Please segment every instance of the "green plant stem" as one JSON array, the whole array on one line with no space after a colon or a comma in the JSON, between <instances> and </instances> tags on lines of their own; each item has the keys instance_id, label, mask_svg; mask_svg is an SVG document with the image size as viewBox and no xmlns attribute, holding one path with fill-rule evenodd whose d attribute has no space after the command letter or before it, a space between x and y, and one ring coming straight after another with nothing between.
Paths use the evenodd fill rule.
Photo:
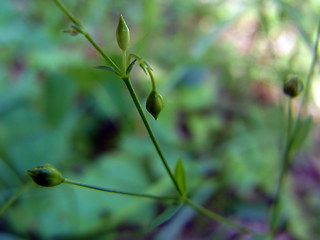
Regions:
<instances>
[{"instance_id":1,"label":"green plant stem","mask_svg":"<svg viewBox=\"0 0 320 240\"><path fill-rule=\"evenodd\" d=\"M280 195L283 191L283 183L286 176L289 168L289 163L291 158L290 154L290 150L288 146L284 154L283 161L276 191L273 204L271 210L270 232L270 236L274 237L276 232L280 215L280 209L281 211L280 204Z\"/></svg>"},{"instance_id":2,"label":"green plant stem","mask_svg":"<svg viewBox=\"0 0 320 240\"><path fill-rule=\"evenodd\" d=\"M280 175L273 203L271 212L270 229L270 234L273 238L276 232L281 210L280 205L280 194L282 193L283 189L283 184L285 177L287 174L289 168L291 156L290 151L291 153L292 139L293 141L292 128L293 117L292 104L292 98L290 98L288 102L288 112L287 116L288 120L287 127L286 141L285 150L282 160L282 163Z\"/></svg>"},{"instance_id":3,"label":"green plant stem","mask_svg":"<svg viewBox=\"0 0 320 240\"><path fill-rule=\"evenodd\" d=\"M6 154L0 150L0 157L1 155L0 159L2 160L3 164L5 164L7 168L11 170L13 174L17 177L18 180L22 183L24 180L21 176L19 172L16 167L12 164L13 163L9 161L7 157L7 154Z\"/></svg>"},{"instance_id":4,"label":"green plant stem","mask_svg":"<svg viewBox=\"0 0 320 240\"><path fill-rule=\"evenodd\" d=\"M69 184L86 188L100 191L117 194L123 195L136 197L145 198L156 200L178 200L176 199L178 198L165 196L166 197L152 195L148 194L131 193L127 192L120 191L103 188L89 185L80 183L69 179L65 179L64 183L65 183Z\"/></svg>"},{"instance_id":5,"label":"green plant stem","mask_svg":"<svg viewBox=\"0 0 320 240\"><path fill-rule=\"evenodd\" d=\"M151 69L147 68L148 73L150 77L152 84L152 90L155 91L156 91L156 86L155 82Z\"/></svg>"},{"instance_id":6,"label":"green plant stem","mask_svg":"<svg viewBox=\"0 0 320 240\"><path fill-rule=\"evenodd\" d=\"M122 57L123 71L124 75L126 72L127 66L126 57L127 53L126 55L126 51L122 51Z\"/></svg>"},{"instance_id":7,"label":"green plant stem","mask_svg":"<svg viewBox=\"0 0 320 240\"><path fill-rule=\"evenodd\" d=\"M287 135L287 140L291 139L292 130L293 120L293 108L292 110L293 104L293 100L291 97L288 102L288 124L287 122L288 126Z\"/></svg>"},{"instance_id":8,"label":"green plant stem","mask_svg":"<svg viewBox=\"0 0 320 240\"><path fill-rule=\"evenodd\" d=\"M57 5L67 16L73 23L77 25L82 26L81 22L72 15L59 0L54 0L54 1Z\"/></svg>"},{"instance_id":9,"label":"green plant stem","mask_svg":"<svg viewBox=\"0 0 320 240\"><path fill-rule=\"evenodd\" d=\"M210 211L187 198L184 201L185 203L204 215L222 224L224 224L228 226L229 227L234 228L238 230L243 233L249 233L253 234L255 233L251 230L232 221L231 221L224 217L211 211Z\"/></svg>"},{"instance_id":10,"label":"green plant stem","mask_svg":"<svg viewBox=\"0 0 320 240\"><path fill-rule=\"evenodd\" d=\"M67 16L75 25L76 26L73 26L76 30L83 34L92 45L103 57L111 66L113 68L120 74L121 71L120 70L117 66L103 51L93 39L84 27L81 22L72 15L59 0L53 0L57 5Z\"/></svg>"},{"instance_id":11,"label":"green plant stem","mask_svg":"<svg viewBox=\"0 0 320 240\"><path fill-rule=\"evenodd\" d=\"M295 131L298 127L298 123L299 124L301 116L302 116L302 110L304 109L307 102L309 98L311 86L311 79L314 72L315 66L317 62L318 58L318 53L317 55L318 50L320 34L320 18L319 20L317 30L315 44L314 42L313 54L309 70L306 78L305 89L299 109L298 114L298 121L296 122Z\"/></svg>"},{"instance_id":12,"label":"green plant stem","mask_svg":"<svg viewBox=\"0 0 320 240\"><path fill-rule=\"evenodd\" d=\"M83 32L83 34L87 39L93 46L103 57L119 74L121 72L117 65L109 58L97 44L91 37L88 32L84 31L86 32Z\"/></svg>"},{"instance_id":13,"label":"green plant stem","mask_svg":"<svg viewBox=\"0 0 320 240\"><path fill-rule=\"evenodd\" d=\"M24 193L31 185L31 181L29 181L25 183L16 191L17 192L13 195L12 195L10 199L6 201L2 207L0 209L0 218L9 207Z\"/></svg>"},{"instance_id":14,"label":"green plant stem","mask_svg":"<svg viewBox=\"0 0 320 240\"><path fill-rule=\"evenodd\" d=\"M129 92L134 103L146 128L149 135L153 143L160 158L176 189L181 196L182 194L182 193L175 179L163 154L160 148L151 128L144 113L140 103L131 83L128 77L123 78L123 79Z\"/></svg>"},{"instance_id":15,"label":"green plant stem","mask_svg":"<svg viewBox=\"0 0 320 240\"><path fill-rule=\"evenodd\" d=\"M305 91L303 95L301 103L298 111L297 118L294 125L294 129L293 129L292 99L289 100L288 109L288 120L287 137L284 154L282 159L282 165L279 179L275 195L274 202L272 206L271 213L270 229L269 234L273 237L275 236L280 215L280 196L283 190L283 182L287 175L292 157L292 145L295 139L297 133L299 129L300 120L302 116L302 109L304 109L306 103L309 97L310 90L311 84L311 80L318 57L317 56L318 47L319 43L320 29L320 19L319 21L317 31L316 38L314 46L312 59L306 80Z\"/></svg>"}]
</instances>

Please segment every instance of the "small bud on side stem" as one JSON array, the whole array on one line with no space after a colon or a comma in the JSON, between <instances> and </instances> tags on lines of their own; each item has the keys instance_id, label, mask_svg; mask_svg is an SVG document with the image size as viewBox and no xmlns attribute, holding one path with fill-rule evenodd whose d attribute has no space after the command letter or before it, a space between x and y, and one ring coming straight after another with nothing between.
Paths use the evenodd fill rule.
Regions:
<instances>
[{"instance_id":1,"label":"small bud on side stem","mask_svg":"<svg viewBox=\"0 0 320 240\"><path fill-rule=\"evenodd\" d=\"M293 98L297 96L302 92L304 87L302 81L299 76L295 75L294 76L290 76L284 83L283 88L283 92L290 97Z\"/></svg>"},{"instance_id":2,"label":"small bud on side stem","mask_svg":"<svg viewBox=\"0 0 320 240\"><path fill-rule=\"evenodd\" d=\"M28 175L32 178L35 183L41 186L46 187L51 187L56 186L64 182L66 180L65 179L60 172L51 165L49 164L45 164L45 165L32 168L32 169L26 171Z\"/></svg>"}]
</instances>

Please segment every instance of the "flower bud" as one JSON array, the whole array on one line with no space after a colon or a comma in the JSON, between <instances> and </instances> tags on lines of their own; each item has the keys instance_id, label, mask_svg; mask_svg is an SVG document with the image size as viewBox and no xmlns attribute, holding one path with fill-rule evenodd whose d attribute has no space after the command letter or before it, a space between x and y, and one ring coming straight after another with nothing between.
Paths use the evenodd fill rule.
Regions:
<instances>
[{"instance_id":1,"label":"flower bud","mask_svg":"<svg viewBox=\"0 0 320 240\"><path fill-rule=\"evenodd\" d=\"M67 33L71 36L75 36L79 34L79 32L75 29L67 29L62 32Z\"/></svg>"},{"instance_id":2,"label":"flower bud","mask_svg":"<svg viewBox=\"0 0 320 240\"><path fill-rule=\"evenodd\" d=\"M32 178L35 183L41 186L46 187L52 187L60 184L64 182L65 179L59 171L55 169L52 165L48 164L44 164L46 165L36 167L26 171L28 175Z\"/></svg>"},{"instance_id":3,"label":"flower bud","mask_svg":"<svg viewBox=\"0 0 320 240\"><path fill-rule=\"evenodd\" d=\"M294 76L290 76L284 83L283 90L284 93L290 97L293 98L297 96L302 92L304 87L302 82L299 76L295 75Z\"/></svg>"},{"instance_id":4,"label":"flower bud","mask_svg":"<svg viewBox=\"0 0 320 240\"><path fill-rule=\"evenodd\" d=\"M116 37L119 47L124 51L126 51L128 49L130 42L130 32L128 27L122 16L123 15L119 15L119 19L118 24L116 31Z\"/></svg>"},{"instance_id":5,"label":"flower bud","mask_svg":"<svg viewBox=\"0 0 320 240\"><path fill-rule=\"evenodd\" d=\"M163 98L162 97L157 91L153 90L152 90L149 95L146 102L146 108L151 115L157 120L159 114L164 106Z\"/></svg>"}]
</instances>

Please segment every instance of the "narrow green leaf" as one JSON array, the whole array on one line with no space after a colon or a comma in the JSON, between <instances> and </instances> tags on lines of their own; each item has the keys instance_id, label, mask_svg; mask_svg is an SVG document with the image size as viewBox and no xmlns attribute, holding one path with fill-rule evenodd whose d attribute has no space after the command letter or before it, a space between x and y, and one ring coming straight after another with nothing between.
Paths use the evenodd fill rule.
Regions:
<instances>
[{"instance_id":1,"label":"narrow green leaf","mask_svg":"<svg viewBox=\"0 0 320 240\"><path fill-rule=\"evenodd\" d=\"M98 69L102 69L110 71L118 75L119 77L119 73L113 68L109 66L98 66L94 68Z\"/></svg>"},{"instance_id":2,"label":"narrow green leaf","mask_svg":"<svg viewBox=\"0 0 320 240\"><path fill-rule=\"evenodd\" d=\"M136 58L135 60L131 62L129 66L127 67L126 74L130 74L131 71L134 65L137 60Z\"/></svg>"},{"instance_id":3,"label":"narrow green leaf","mask_svg":"<svg viewBox=\"0 0 320 240\"><path fill-rule=\"evenodd\" d=\"M154 219L151 223L150 228L152 229L158 227L158 226L172 218L178 211L181 208L182 204L183 203L178 203L180 204L175 204L170 206L163 212Z\"/></svg>"},{"instance_id":4,"label":"narrow green leaf","mask_svg":"<svg viewBox=\"0 0 320 240\"><path fill-rule=\"evenodd\" d=\"M302 147L303 144L309 133L310 129L312 125L312 118L313 117L309 116L304 119L300 121L298 128L295 133L294 139L292 143L291 149L293 150L297 150Z\"/></svg>"},{"instance_id":5,"label":"narrow green leaf","mask_svg":"<svg viewBox=\"0 0 320 240\"><path fill-rule=\"evenodd\" d=\"M175 171L174 175L178 185L183 195L185 195L187 192L187 183L185 169L181 158L179 158L176 164Z\"/></svg>"}]
</instances>

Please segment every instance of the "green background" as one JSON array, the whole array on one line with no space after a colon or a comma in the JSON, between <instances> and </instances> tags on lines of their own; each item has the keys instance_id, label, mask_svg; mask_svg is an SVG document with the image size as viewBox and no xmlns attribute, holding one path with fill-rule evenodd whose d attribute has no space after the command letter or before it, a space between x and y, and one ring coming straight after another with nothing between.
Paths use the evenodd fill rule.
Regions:
<instances>
[{"instance_id":1,"label":"green background","mask_svg":"<svg viewBox=\"0 0 320 240\"><path fill-rule=\"evenodd\" d=\"M165 106L156 122L148 113L148 118L172 169L178 158L182 157L187 172L189 195L208 208L261 232L268 231L268 208L276 187L285 137L287 97L282 94L282 82L289 73L299 74L305 80L310 65L320 6L319 0L232 1L208 0L154 0L110 1L106 0L76 1L62 1L86 27L92 36L114 61L121 64L121 52L116 43L115 32L119 13L123 14L131 32L131 44L129 52L141 56L151 64L158 90L164 98ZM0 2L0 163L0 205L4 204L27 179L25 170L46 163L54 165L67 177L83 183L125 191L163 195L174 193L173 187L150 140L123 82L113 74L94 67L106 64L96 51L82 35L72 37L62 31L70 28L71 23L52 1L13 1ZM166 204L152 201L98 192L66 185L48 189L32 185L0 219L0 239L65 239L69 237L95 239L245 239L234 230L218 224L185 206L171 220L155 229L151 228L152 220L166 208ZM311 100L310 107L314 122L311 134L304 141L304 147L295 156L283 197L283 217L281 221L280 237L287 239L316 239L319 234L320 195L319 134L319 107ZM143 106L152 84L140 68L135 67L132 73L132 81ZM295 111L299 102L298 98L294 103ZM315 81L320 81L316 70Z\"/></svg>"}]
</instances>

